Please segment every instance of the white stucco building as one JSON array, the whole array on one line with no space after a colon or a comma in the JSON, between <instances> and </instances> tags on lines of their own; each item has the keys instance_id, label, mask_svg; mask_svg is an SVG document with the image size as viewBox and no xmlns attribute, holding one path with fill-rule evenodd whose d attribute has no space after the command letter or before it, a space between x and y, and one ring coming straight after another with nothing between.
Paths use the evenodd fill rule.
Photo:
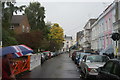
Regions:
<instances>
[{"instance_id":1,"label":"white stucco building","mask_svg":"<svg viewBox=\"0 0 120 80\"><path fill-rule=\"evenodd\" d=\"M65 34L64 38L65 42L64 40L64 46L62 51L69 51L69 49L72 45L73 47L73 40L72 36L66 36Z\"/></svg>"},{"instance_id":2,"label":"white stucco building","mask_svg":"<svg viewBox=\"0 0 120 80\"><path fill-rule=\"evenodd\" d=\"M117 17L115 24L114 22L113 24L113 28L115 33L116 32L120 34L120 0L115 0L119 3L116 5L117 11L116 17ZM118 50L117 54L120 55L120 41L119 39L117 46ZM116 47L114 45L114 53L116 53ZM115 41L114 44L116 44Z\"/></svg>"},{"instance_id":3,"label":"white stucco building","mask_svg":"<svg viewBox=\"0 0 120 80\"><path fill-rule=\"evenodd\" d=\"M91 45L92 37L91 39L92 33L92 24L94 24L94 22L98 19L89 19L85 26L84 27L84 50L86 51L91 50Z\"/></svg>"}]
</instances>

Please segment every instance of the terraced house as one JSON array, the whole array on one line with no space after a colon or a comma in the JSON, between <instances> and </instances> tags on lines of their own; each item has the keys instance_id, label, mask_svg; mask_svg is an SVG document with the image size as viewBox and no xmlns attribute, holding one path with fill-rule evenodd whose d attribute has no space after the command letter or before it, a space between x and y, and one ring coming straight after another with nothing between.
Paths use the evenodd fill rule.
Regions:
<instances>
[{"instance_id":1,"label":"terraced house","mask_svg":"<svg viewBox=\"0 0 120 80\"><path fill-rule=\"evenodd\" d=\"M118 7L119 4L120 6L120 2L119 1L115 1L110 5L108 6L98 18L98 19L92 26L92 43L91 41L92 46L91 44L92 49L99 51L107 50L110 49L112 53L113 51L115 54L114 50L115 52L115 43L111 38L112 33L116 32L117 30L118 32L118 27L115 31L115 29L114 25L116 21L120 21L118 20L118 16L119 14L120 15L119 13L118 15L118 10L119 12L120 10Z\"/></svg>"},{"instance_id":2,"label":"terraced house","mask_svg":"<svg viewBox=\"0 0 120 80\"><path fill-rule=\"evenodd\" d=\"M116 32L120 34L120 0L119 0L117 6L116 4L117 9L118 7L116 17L116 22L114 24L113 22L114 32ZM120 56L120 39L118 42L118 53Z\"/></svg>"},{"instance_id":3,"label":"terraced house","mask_svg":"<svg viewBox=\"0 0 120 80\"><path fill-rule=\"evenodd\" d=\"M116 0L106 8L101 14L100 16L99 14L99 17L95 19L89 19L89 20L84 27L83 37L77 38L80 40L77 40L84 49L84 51L87 47L87 49L90 48L92 50L97 51L102 53L108 51L108 52L116 54L116 42L112 40L111 35L112 37L112 34L116 32L119 33L120 33L120 0ZM120 39L117 45L118 50L118 54L120 54ZM83 35L78 35L81 36Z\"/></svg>"}]
</instances>

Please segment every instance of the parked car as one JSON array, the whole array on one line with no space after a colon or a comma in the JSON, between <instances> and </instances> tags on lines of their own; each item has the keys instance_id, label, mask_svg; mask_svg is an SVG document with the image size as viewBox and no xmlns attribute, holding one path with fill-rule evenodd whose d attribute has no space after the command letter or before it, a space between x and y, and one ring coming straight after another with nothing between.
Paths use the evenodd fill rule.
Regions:
<instances>
[{"instance_id":1,"label":"parked car","mask_svg":"<svg viewBox=\"0 0 120 80\"><path fill-rule=\"evenodd\" d=\"M63 54L65 52L60 52L58 53Z\"/></svg>"},{"instance_id":2,"label":"parked car","mask_svg":"<svg viewBox=\"0 0 120 80\"><path fill-rule=\"evenodd\" d=\"M49 51L43 51L43 52L45 56L46 60L51 58L51 52Z\"/></svg>"},{"instance_id":3,"label":"parked car","mask_svg":"<svg viewBox=\"0 0 120 80\"><path fill-rule=\"evenodd\" d=\"M58 56L59 54L59 52L55 52L55 55Z\"/></svg>"},{"instance_id":4,"label":"parked car","mask_svg":"<svg viewBox=\"0 0 120 80\"><path fill-rule=\"evenodd\" d=\"M105 63L106 62L109 60L109 57L104 55L84 55L81 61L81 76L84 78L89 78L93 76L96 77L98 75L98 71L97 71L99 67L102 67Z\"/></svg>"},{"instance_id":5,"label":"parked car","mask_svg":"<svg viewBox=\"0 0 120 80\"><path fill-rule=\"evenodd\" d=\"M81 51L74 51L72 54L72 60L75 61L76 61L77 58L80 52Z\"/></svg>"},{"instance_id":6,"label":"parked car","mask_svg":"<svg viewBox=\"0 0 120 80\"><path fill-rule=\"evenodd\" d=\"M93 55L91 54L97 55L97 53L87 53L81 52L79 55L79 57L77 61L78 68L80 68L81 62L82 59L84 55Z\"/></svg>"},{"instance_id":7,"label":"parked car","mask_svg":"<svg viewBox=\"0 0 120 80\"><path fill-rule=\"evenodd\" d=\"M75 58L74 61L76 65L80 57L81 52L77 51L75 55Z\"/></svg>"},{"instance_id":8,"label":"parked car","mask_svg":"<svg viewBox=\"0 0 120 80\"><path fill-rule=\"evenodd\" d=\"M120 58L119 60L117 59L112 59L108 61L104 66L99 68L98 70L98 74L97 78L100 80L120 80Z\"/></svg>"},{"instance_id":9,"label":"parked car","mask_svg":"<svg viewBox=\"0 0 120 80\"><path fill-rule=\"evenodd\" d=\"M45 60L45 54L43 53L41 53L41 62L42 64Z\"/></svg>"},{"instance_id":10,"label":"parked car","mask_svg":"<svg viewBox=\"0 0 120 80\"><path fill-rule=\"evenodd\" d=\"M53 52L55 58L56 55L57 56L56 52Z\"/></svg>"},{"instance_id":11,"label":"parked car","mask_svg":"<svg viewBox=\"0 0 120 80\"><path fill-rule=\"evenodd\" d=\"M54 57L55 53L54 55L54 52L51 52L51 57Z\"/></svg>"}]
</instances>

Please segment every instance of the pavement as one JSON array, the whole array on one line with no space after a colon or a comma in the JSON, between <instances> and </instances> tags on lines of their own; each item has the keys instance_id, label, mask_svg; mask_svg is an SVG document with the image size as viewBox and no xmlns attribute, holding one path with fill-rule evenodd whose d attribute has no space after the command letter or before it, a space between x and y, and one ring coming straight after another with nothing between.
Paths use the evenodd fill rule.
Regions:
<instances>
[{"instance_id":1,"label":"pavement","mask_svg":"<svg viewBox=\"0 0 120 80\"><path fill-rule=\"evenodd\" d=\"M62 55L57 56L46 61L41 65L37 67L30 72L26 72L18 76L20 77L17 78L75 78L81 80L83 79L80 79L80 74L77 67L74 63L69 56L69 54L67 53L64 54L60 54Z\"/></svg>"}]
</instances>

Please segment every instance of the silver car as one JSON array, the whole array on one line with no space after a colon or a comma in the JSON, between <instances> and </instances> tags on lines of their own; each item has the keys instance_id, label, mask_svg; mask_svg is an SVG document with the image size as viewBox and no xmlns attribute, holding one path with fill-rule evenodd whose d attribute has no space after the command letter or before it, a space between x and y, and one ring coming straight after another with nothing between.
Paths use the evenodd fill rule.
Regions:
<instances>
[{"instance_id":1,"label":"silver car","mask_svg":"<svg viewBox=\"0 0 120 80\"><path fill-rule=\"evenodd\" d=\"M78 68L81 68L81 61L84 55L94 55L92 54L96 55L98 53L87 53L81 52L80 57L78 63Z\"/></svg>"},{"instance_id":2,"label":"silver car","mask_svg":"<svg viewBox=\"0 0 120 80\"><path fill-rule=\"evenodd\" d=\"M104 55L84 55L81 61L81 76L84 78L89 78L89 77L98 75L98 71L97 70L98 68L103 66L109 59L110 58Z\"/></svg>"}]
</instances>

